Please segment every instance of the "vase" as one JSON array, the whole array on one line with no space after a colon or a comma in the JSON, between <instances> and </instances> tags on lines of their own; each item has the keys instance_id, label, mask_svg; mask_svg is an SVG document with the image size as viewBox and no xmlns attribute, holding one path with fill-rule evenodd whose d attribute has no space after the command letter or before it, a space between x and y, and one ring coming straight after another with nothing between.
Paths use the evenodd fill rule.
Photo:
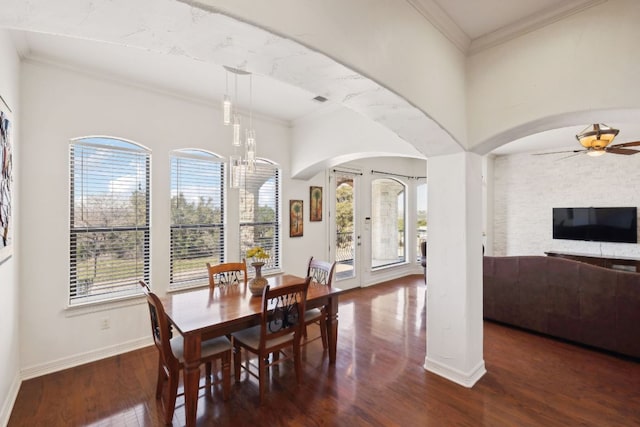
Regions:
<instances>
[{"instance_id":1,"label":"vase","mask_svg":"<svg viewBox=\"0 0 640 427\"><path fill-rule=\"evenodd\" d=\"M261 269L264 265L264 262L255 262L251 264L255 270L255 277L249 280L248 285L250 292L255 296L261 296L264 288L268 283L267 279L263 277L261 273Z\"/></svg>"}]
</instances>

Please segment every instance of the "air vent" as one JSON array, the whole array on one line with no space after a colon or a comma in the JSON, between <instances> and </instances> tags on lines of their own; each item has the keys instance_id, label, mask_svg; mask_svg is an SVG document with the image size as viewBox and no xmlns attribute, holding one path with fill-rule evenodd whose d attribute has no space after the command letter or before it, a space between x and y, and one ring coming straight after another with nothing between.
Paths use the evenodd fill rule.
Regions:
<instances>
[{"instance_id":1,"label":"air vent","mask_svg":"<svg viewBox=\"0 0 640 427\"><path fill-rule=\"evenodd\" d=\"M318 102L323 103L327 101L328 99L322 96L319 95L315 97L312 99Z\"/></svg>"}]
</instances>

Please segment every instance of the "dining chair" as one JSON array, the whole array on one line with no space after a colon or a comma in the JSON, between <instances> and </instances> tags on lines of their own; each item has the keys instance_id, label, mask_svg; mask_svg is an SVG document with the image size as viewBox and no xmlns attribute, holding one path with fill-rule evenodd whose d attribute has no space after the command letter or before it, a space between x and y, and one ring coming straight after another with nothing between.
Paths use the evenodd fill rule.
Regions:
<instances>
[{"instance_id":1,"label":"dining chair","mask_svg":"<svg viewBox=\"0 0 640 427\"><path fill-rule=\"evenodd\" d=\"M207 264L207 268L210 288L215 288L215 286L224 286L226 285L239 284L242 280L246 288L248 279L246 262L244 258L241 262L223 263L215 265Z\"/></svg>"},{"instance_id":2,"label":"dining chair","mask_svg":"<svg viewBox=\"0 0 640 427\"><path fill-rule=\"evenodd\" d=\"M423 270L425 285L426 283L426 270L427 250L427 244L426 240L422 240L420 244L421 258L420 257L421 263L422 268L423 266ZM483 248L483 253L484 251L484 246Z\"/></svg>"},{"instance_id":3,"label":"dining chair","mask_svg":"<svg viewBox=\"0 0 640 427\"><path fill-rule=\"evenodd\" d=\"M156 390L156 399L162 399L165 382L167 386L167 399L162 401L164 408L163 415L166 424L171 424L175 408L180 372L184 368L183 347L183 338L180 334L171 338L171 330L161 300L149 288L143 280L139 282L147 299L151 323L152 336L159 353L158 375ZM205 363L206 373L205 386L210 394L214 383L212 379L211 362L217 359L222 359L222 388L223 400L227 400L230 392L231 379L231 342L225 337L217 337L201 343L201 357L200 364Z\"/></svg>"},{"instance_id":4,"label":"dining chair","mask_svg":"<svg viewBox=\"0 0 640 427\"><path fill-rule=\"evenodd\" d=\"M293 359L298 384L302 383L302 368L300 352L300 347L307 292L310 279L308 276L304 281L296 284L279 287L265 286L262 296L262 307L260 325L232 333L234 350L234 367L236 383L240 380L241 369L246 370L248 374L258 379L260 404L263 402L265 386L267 379L268 368L285 361ZM256 354L258 359L257 374L250 369L256 365L251 364L247 353L246 365L241 364L242 348L247 352ZM290 347L291 351L287 353L282 350ZM272 355L271 362L268 355Z\"/></svg>"},{"instance_id":5,"label":"dining chair","mask_svg":"<svg viewBox=\"0 0 640 427\"><path fill-rule=\"evenodd\" d=\"M323 285L330 287L332 283L336 262L331 263L323 261L315 260L312 256L308 263L307 276L311 278L314 284ZM304 344L319 338L318 337L308 340L307 331L307 326L314 324L319 325L323 347L326 351L328 347L327 340L327 315L324 308L314 308L305 311L305 324L303 334L305 339Z\"/></svg>"}]
</instances>

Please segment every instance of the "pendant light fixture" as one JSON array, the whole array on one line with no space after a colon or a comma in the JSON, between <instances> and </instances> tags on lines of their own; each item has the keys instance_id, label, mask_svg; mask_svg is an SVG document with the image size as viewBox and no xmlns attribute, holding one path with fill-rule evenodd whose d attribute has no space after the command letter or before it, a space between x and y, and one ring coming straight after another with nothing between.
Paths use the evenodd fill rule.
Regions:
<instances>
[{"instance_id":1,"label":"pendant light fixture","mask_svg":"<svg viewBox=\"0 0 640 427\"><path fill-rule=\"evenodd\" d=\"M256 138L252 120L252 74L247 71L227 66L224 66L227 74L226 91L223 101L223 124L232 124L232 145L234 148L234 154L230 156L229 165L229 186L232 188L239 188L242 173L245 171L251 173L255 172L256 158ZM249 76L249 108L248 127L244 130L245 136L244 157L238 152L242 144L242 121L240 112L238 108L238 77ZM234 78L234 99L232 104L228 94L228 73L232 73Z\"/></svg>"}]
</instances>

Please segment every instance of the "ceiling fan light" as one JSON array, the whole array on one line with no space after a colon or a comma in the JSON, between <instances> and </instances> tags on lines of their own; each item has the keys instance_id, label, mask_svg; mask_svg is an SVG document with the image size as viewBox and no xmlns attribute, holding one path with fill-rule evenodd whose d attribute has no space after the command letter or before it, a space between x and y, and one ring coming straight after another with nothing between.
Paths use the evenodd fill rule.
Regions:
<instances>
[{"instance_id":1,"label":"ceiling fan light","mask_svg":"<svg viewBox=\"0 0 640 427\"><path fill-rule=\"evenodd\" d=\"M606 153L607 152L603 149L591 149L586 152L586 153L588 156L595 157L600 156Z\"/></svg>"},{"instance_id":2,"label":"ceiling fan light","mask_svg":"<svg viewBox=\"0 0 640 427\"><path fill-rule=\"evenodd\" d=\"M589 126L581 132L576 135L577 139L583 147L589 149L593 148L597 150L600 150L608 146L613 140L619 132L619 130L608 126L604 124L594 124Z\"/></svg>"}]
</instances>

